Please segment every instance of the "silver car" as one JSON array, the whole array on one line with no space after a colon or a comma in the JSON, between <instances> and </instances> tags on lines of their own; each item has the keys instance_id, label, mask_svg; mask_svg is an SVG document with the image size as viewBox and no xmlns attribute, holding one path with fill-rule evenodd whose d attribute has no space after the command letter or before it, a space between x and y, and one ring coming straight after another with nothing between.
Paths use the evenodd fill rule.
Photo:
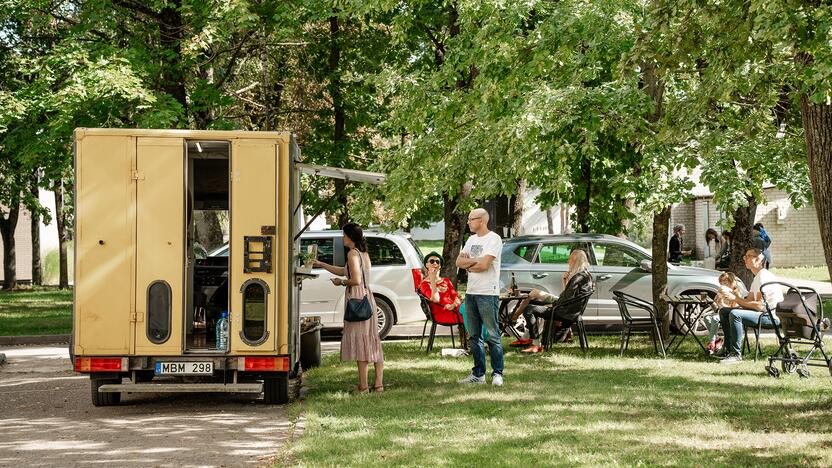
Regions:
<instances>
[{"instance_id":1,"label":"silver car","mask_svg":"<svg viewBox=\"0 0 832 468\"><path fill-rule=\"evenodd\" d=\"M372 265L370 287L376 300L380 337L385 338L394 324L421 321L424 317L416 291L416 281L421 278L422 262L420 251L409 234L384 233L364 230ZM314 269L311 271L319 277L302 282L300 313L302 317L315 316L320 318L324 329L343 329L344 288L333 286L330 280L335 276L323 269ZM321 231L306 231L301 236L301 250L306 251L310 246L317 245L318 259L332 265L344 266L347 252L344 246L342 231L338 230ZM222 261L229 255L227 244L208 254L208 261Z\"/></svg>"},{"instance_id":2,"label":"silver car","mask_svg":"<svg viewBox=\"0 0 832 468\"><path fill-rule=\"evenodd\" d=\"M621 323L620 313L611 293L618 290L652 302L652 275L650 269L652 259L649 251L628 240L608 235L592 234L571 234L567 235L523 236L506 240L503 247L501 269L501 283L509 286L513 272L519 289L536 288L559 296L562 288L561 278L567 267L567 261L571 250L578 248L587 252L591 264L590 271L596 282L596 292L588 304L584 316L586 323L607 324ZM707 292L714 295L719 287L718 278L721 272L702 268L668 265L668 278L667 293L671 296L687 293Z\"/></svg>"}]
</instances>

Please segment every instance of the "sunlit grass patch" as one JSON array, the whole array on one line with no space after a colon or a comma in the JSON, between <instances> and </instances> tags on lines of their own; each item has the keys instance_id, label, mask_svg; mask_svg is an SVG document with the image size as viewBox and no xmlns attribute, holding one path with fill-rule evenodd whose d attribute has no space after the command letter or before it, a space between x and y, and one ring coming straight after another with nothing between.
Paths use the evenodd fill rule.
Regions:
<instances>
[{"instance_id":1,"label":"sunlit grass patch","mask_svg":"<svg viewBox=\"0 0 832 468\"><path fill-rule=\"evenodd\" d=\"M37 287L32 289L8 292L0 291L0 336L38 335L45 334L63 334L71 332L72 291L43 287Z\"/></svg>"},{"instance_id":2,"label":"sunlit grass patch","mask_svg":"<svg viewBox=\"0 0 832 468\"><path fill-rule=\"evenodd\" d=\"M791 374L775 380L765 374L764 360L725 367L702 355L693 342L687 340L678 353L665 361L656 357L645 339L635 341L623 359L617 356L617 337L590 336L591 350L584 355L576 345L566 345L544 354L528 356L507 348L504 387L462 386L455 382L470 372L471 358L441 358L438 351L427 355L417 342L386 343L386 393L379 395L351 395L348 390L355 385L356 373L353 365L337 363L337 355L326 359L323 366L307 373L308 399L295 404L293 412L305 414L305 435L290 446L287 456L293 463L315 466L352 465L464 466L487 465L685 465L802 464L822 466L832 464L832 379L826 370L817 367L808 381ZM773 351L774 340L765 340L765 351Z\"/></svg>"}]
</instances>

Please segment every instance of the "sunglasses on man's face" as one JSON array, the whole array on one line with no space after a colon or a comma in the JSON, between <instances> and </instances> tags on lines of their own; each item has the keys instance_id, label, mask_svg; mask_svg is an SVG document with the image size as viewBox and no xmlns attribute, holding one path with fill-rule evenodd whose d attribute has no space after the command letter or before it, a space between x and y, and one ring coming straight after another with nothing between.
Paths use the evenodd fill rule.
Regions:
<instances>
[{"instance_id":1,"label":"sunglasses on man's face","mask_svg":"<svg viewBox=\"0 0 832 468\"><path fill-rule=\"evenodd\" d=\"M439 259L430 259L426 262L429 264L439 264L441 263Z\"/></svg>"}]
</instances>

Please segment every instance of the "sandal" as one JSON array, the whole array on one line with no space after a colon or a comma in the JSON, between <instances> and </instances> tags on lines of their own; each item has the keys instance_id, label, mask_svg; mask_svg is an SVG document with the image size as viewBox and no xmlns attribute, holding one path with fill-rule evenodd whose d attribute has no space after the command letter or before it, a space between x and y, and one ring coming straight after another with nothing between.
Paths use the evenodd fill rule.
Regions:
<instances>
[{"instance_id":1,"label":"sandal","mask_svg":"<svg viewBox=\"0 0 832 468\"><path fill-rule=\"evenodd\" d=\"M357 387L352 390L351 389L351 393L356 395L363 394L368 394L370 391L369 387L365 388L364 388Z\"/></svg>"},{"instance_id":2,"label":"sandal","mask_svg":"<svg viewBox=\"0 0 832 468\"><path fill-rule=\"evenodd\" d=\"M374 393L383 393L384 391L384 386L382 385L378 386L371 386L369 390Z\"/></svg>"}]
</instances>

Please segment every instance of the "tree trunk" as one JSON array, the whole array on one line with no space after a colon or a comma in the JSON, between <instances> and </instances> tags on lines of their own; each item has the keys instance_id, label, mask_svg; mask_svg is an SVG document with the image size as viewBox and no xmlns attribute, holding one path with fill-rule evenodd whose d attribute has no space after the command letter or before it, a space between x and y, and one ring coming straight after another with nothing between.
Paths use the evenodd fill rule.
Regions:
<instances>
[{"instance_id":1,"label":"tree trunk","mask_svg":"<svg viewBox=\"0 0 832 468\"><path fill-rule=\"evenodd\" d=\"M589 233L588 219L590 210L591 176L591 161L587 158L583 158L581 162L581 174L582 180L585 185L584 197L578 200L576 214L577 214L576 223L582 233Z\"/></svg>"},{"instance_id":2,"label":"tree trunk","mask_svg":"<svg viewBox=\"0 0 832 468\"><path fill-rule=\"evenodd\" d=\"M729 269L736 274L738 278L742 279L746 286L750 287L753 277L753 273L745 267L743 258L747 249L751 246L751 242L753 234L752 230L756 214L757 202L753 196L748 196L747 199L748 206L738 208L733 214L735 223L731 231L732 255Z\"/></svg>"},{"instance_id":3,"label":"tree trunk","mask_svg":"<svg viewBox=\"0 0 832 468\"><path fill-rule=\"evenodd\" d=\"M223 245L223 236L221 224L215 212L207 211L195 211L194 220L197 233L195 238L199 240L203 247L209 252Z\"/></svg>"},{"instance_id":4,"label":"tree trunk","mask_svg":"<svg viewBox=\"0 0 832 468\"><path fill-rule=\"evenodd\" d=\"M333 15L329 19L330 27L330 52L329 63L330 81L328 88L333 107L334 130L333 135L333 146L334 152L331 156L332 162L344 160L345 120L345 113L341 89L341 83L339 71L341 51L339 18ZM338 218L338 224L342 227L350 221L348 202L348 195L346 189L347 183L337 178L334 182L336 191L341 208Z\"/></svg>"},{"instance_id":5,"label":"tree trunk","mask_svg":"<svg viewBox=\"0 0 832 468\"><path fill-rule=\"evenodd\" d=\"M523 219L525 199L525 194L527 183L525 179L519 179L517 182L515 201L512 212L512 224L513 236L518 236L523 235Z\"/></svg>"},{"instance_id":6,"label":"tree trunk","mask_svg":"<svg viewBox=\"0 0 832 468\"><path fill-rule=\"evenodd\" d=\"M3 290L11 290L15 289L17 285L16 278L16 259L15 232L19 215L20 205L19 200L12 200L10 209L7 217L0 216L0 236L2 236L3 246L3 269L4 273Z\"/></svg>"},{"instance_id":7,"label":"tree trunk","mask_svg":"<svg viewBox=\"0 0 832 468\"><path fill-rule=\"evenodd\" d=\"M64 289L68 288L67 241L63 200L63 189L59 180L54 189L56 212L55 218L58 232L59 248L59 288Z\"/></svg>"},{"instance_id":8,"label":"tree trunk","mask_svg":"<svg viewBox=\"0 0 832 468\"><path fill-rule=\"evenodd\" d=\"M453 197L449 197L447 193L443 193L444 209L444 222L445 226L443 252L442 251L444 265L442 275L451 280L455 287L458 283L457 268L455 264L456 260L463 245L463 240L466 228L468 212L459 212L458 209L464 200L470 195L471 185L467 183L463 185L462 190Z\"/></svg>"},{"instance_id":9,"label":"tree trunk","mask_svg":"<svg viewBox=\"0 0 832 468\"><path fill-rule=\"evenodd\" d=\"M668 262L668 235L671 206L667 205L660 211L654 214L653 221L652 256L652 294L653 302L660 317L662 322L662 335L665 339L669 336L670 318L670 313L667 302L663 298L663 293L667 284Z\"/></svg>"},{"instance_id":10,"label":"tree trunk","mask_svg":"<svg viewBox=\"0 0 832 468\"><path fill-rule=\"evenodd\" d=\"M42 286L42 268L40 250L40 217L34 210L31 214L31 235L32 257L31 269L32 279L32 285ZM38 169L33 172L30 190L31 190L31 195L36 201L39 197L39 184Z\"/></svg>"},{"instance_id":11,"label":"tree trunk","mask_svg":"<svg viewBox=\"0 0 832 468\"><path fill-rule=\"evenodd\" d=\"M800 104L807 151L808 166L815 209L818 219L827 268L832 276L832 107L828 104L815 104L811 103L807 94L800 94Z\"/></svg>"},{"instance_id":12,"label":"tree trunk","mask_svg":"<svg viewBox=\"0 0 832 468\"><path fill-rule=\"evenodd\" d=\"M182 45L185 26L182 19L181 8L181 0L173 0L170 5L162 8L159 14L160 41L164 54L163 64L161 68L161 87L163 91L173 97L182 107L187 117L188 111L188 106L184 72L182 68ZM187 121L178 123L184 125Z\"/></svg>"},{"instance_id":13,"label":"tree trunk","mask_svg":"<svg viewBox=\"0 0 832 468\"><path fill-rule=\"evenodd\" d=\"M546 213L547 221L548 232L549 234L553 234L555 233L554 224L554 216L553 209L552 207L545 209Z\"/></svg>"}]
</instances>

